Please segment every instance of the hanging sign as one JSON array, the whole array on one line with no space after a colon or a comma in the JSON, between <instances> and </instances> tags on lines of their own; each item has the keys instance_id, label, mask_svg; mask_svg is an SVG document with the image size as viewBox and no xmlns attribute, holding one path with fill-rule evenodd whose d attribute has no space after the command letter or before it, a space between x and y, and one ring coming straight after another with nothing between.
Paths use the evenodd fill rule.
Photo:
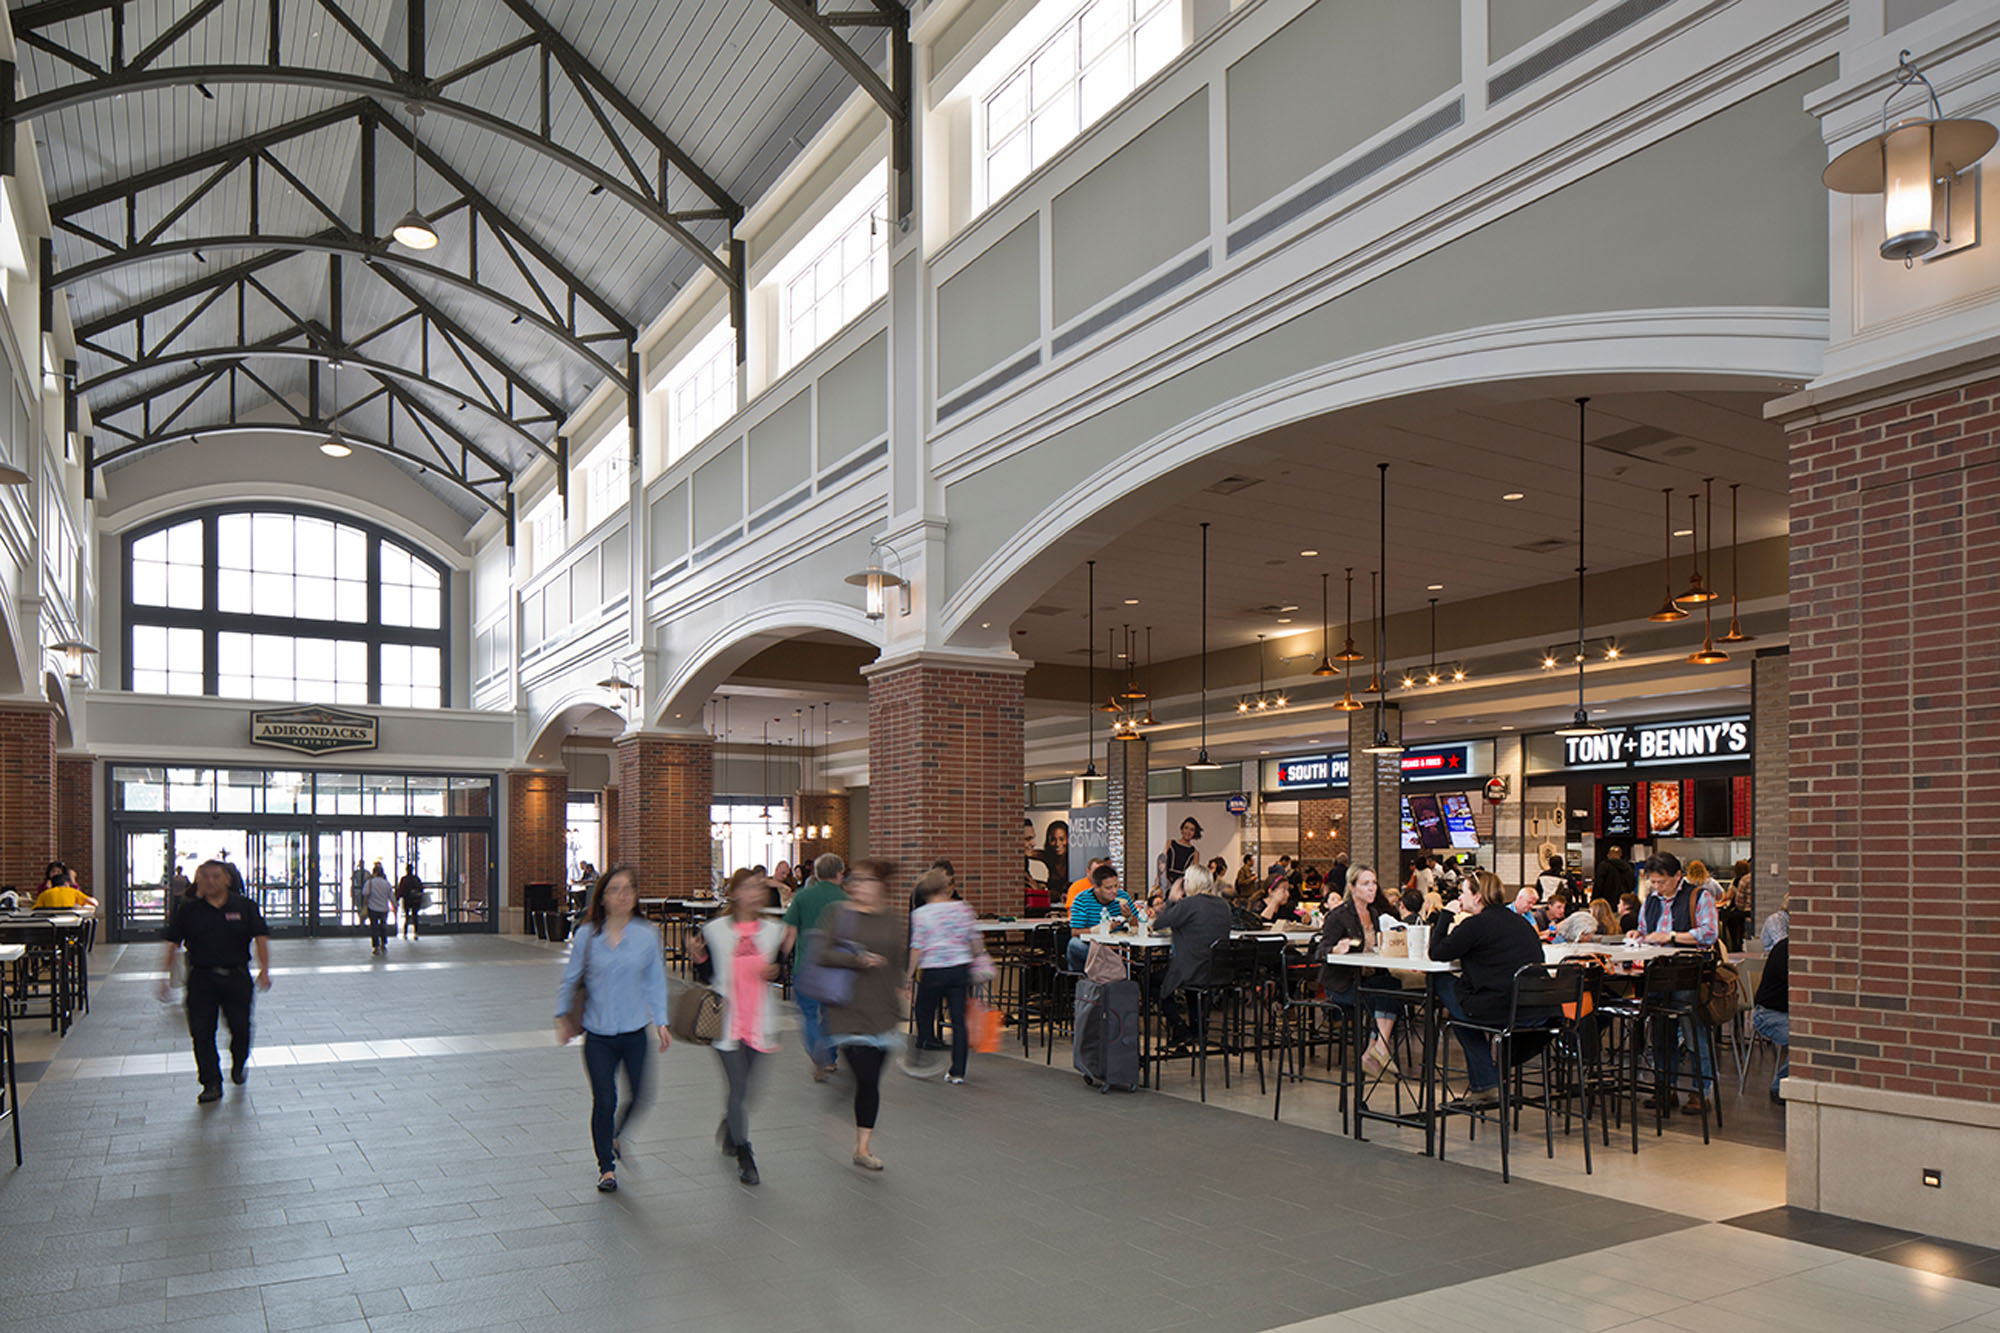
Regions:
<instances>
[{"instance_id":1,"label":"hanging sign","mask_svg":"<svg viewBox=\"0 0 2000 1333\"><path fill-rule=\"evenodd\" d=\"M1751 754L1750 719L1745 715L1635 725L1594 735L1564 737L1564 767L1574 769L1695 763L1745 759Z\"/></svg>"},{"instance_id":2,"label":"hanging sign","mask_svg":"<svg viewBox=\"0 0 2000 1333\"><path fill-rule=\"evenodd\" d=\"M1349 779L1349 762L1346 753L1303 756L1266 762L1266 790L1282 792L1347 786Z\"/></svg>"},{"instance_id":3,"label":"hanging sign","mask_svg":"<svg viewBox=\"0 0 2000 1333\"><path fill-rule=\"evenodd\" d=\"M1249 801L1247 796L1239 793L1227 797L1226 808L1230 815L1240 817L1248 813L1249 807Z\"/></svg>"},{"instance_id":4,"label":"hanging sign","mask_svg":"<svg viewBox=\"0 0 2000 1333\"><path fill-rule=\"evenodd\" d=\"M287 709L253 712L250 717L250 743L317 755L340 751L376 749L378 742L378 721L376 717L318 706L305 706Z\"/></svg>"}]
</instances>

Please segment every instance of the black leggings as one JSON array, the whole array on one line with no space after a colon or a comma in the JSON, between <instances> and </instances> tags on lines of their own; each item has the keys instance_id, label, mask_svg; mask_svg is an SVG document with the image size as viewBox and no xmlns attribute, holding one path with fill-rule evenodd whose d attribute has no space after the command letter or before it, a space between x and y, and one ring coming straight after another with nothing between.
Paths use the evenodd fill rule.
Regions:
<instances>
[{"instance_id":1,"label":"black leggings","mask_svg":"<svg viewBox=\"0 0 2000 1333\"><path fill-rule=\"evenodd\" d=\"M880 1104L880 1081L885 1055L884 1048L860 1044L848 1044L843 1048L856 1079L855 1118L857 1127L872 1130L875 1126Z\"/></svg>"}]
</instances>

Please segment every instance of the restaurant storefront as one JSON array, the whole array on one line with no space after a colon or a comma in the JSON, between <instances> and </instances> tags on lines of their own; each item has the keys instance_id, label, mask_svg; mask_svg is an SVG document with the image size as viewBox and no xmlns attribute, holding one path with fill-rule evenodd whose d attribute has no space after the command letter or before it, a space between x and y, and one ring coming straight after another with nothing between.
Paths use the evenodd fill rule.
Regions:
<instances>
[{"instance_id":1,"label":"restaurant storefront","mask_svg":"<svg viewBox=\"0 0 2000 1333\"><path fill-rule=\"evenodd\" d=\"M481 932L497 928L495 776L489 774L243 767L180 767L112 760L105 762L109 849L105 910L109 938L123 941L156 935L163 925L174 871L190 876L205 859L226 860L237 867L276 936L358 935L367 927L350 887L355 865L380 863L393 883L414 863L429 896L418 923L426 932Z\"/></svg>"},{"instance_id":2,"label":"restaurant storefront","mask_svg":"<svg viewBox=\"0 0 2000 1333\"><path fill-rule=\"evenodd\" d=\"M1491 867L1495 837L1493 809L1479 794L1494 769L1495 745L1489 738L1410 748L1402 757L1402 847L1407 861L1425 850L1443 856L1470 856ZM1289 853L1308 864L1329 863L1334 855L1347 850L1349 758L1345 749L1268 759L1262 762L1261 811L1265 860Z\"/></svg>"}]
</instances>

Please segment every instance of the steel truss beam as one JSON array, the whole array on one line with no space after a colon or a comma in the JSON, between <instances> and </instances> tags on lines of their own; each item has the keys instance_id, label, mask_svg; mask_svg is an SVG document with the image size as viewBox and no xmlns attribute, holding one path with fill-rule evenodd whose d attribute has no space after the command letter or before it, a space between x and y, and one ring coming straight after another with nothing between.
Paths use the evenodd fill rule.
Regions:
<instances>
[{"instance_id":1,"label":"steel truss beam","mask_svg":"<svg viewBox=\"0 0 2000 1333\"><path fill-rule=\"evenodd\" d=\"M309 86L369 98L385 106L411 104L456 119L549 158L644 215L729 285L733 277L729 263L686 228L689 220L741 221L743 207L525 0L501 0L527 32L449 70L433 75L428 68L428 0L406 0L407 47L401 60L368 37L364 27L334 0L269 0L266 60L260 63L160 64L159 57L221 9L213 0L197 4L130 59L124 52L125 15L141 0L55 0L14 10L12 19L17 39L58 59L84 77L13 102L13 119L33 119L77 104L128 93L199 84L247 82ZM286 4L311 12L308 22L329 14L379 72L365 75L286 65L280 54ZM532 66L538 94L538 124L526 129L451 94L453 89L481 71L525 57ZM580 147L558 143L550 108L557 81L590 112L590 122L619 159L620 172L598 167ZM51 28L107 13L109 66L51 34ZM669 201L675 174L700 195L700 206L676 210ZM636 151L628 136L641 140Z\"/></svg>"},{"instance_id":2,"label":"steel truss beam","mask_svg":"<svg viewBox=\"0 0 2000 1333\"><path fill-rule=\"evenodd\" d=\"M821 11L816 0L769 0L773 5L818 44L889 117L891 136L891 164L896 186L891 204L896 222L905 226L914 206L912 85L912 57L909 37L910 15L900 0L872 0L872 9ZM886 29L890 60L890 77L886 82L840 33L842 29Z\"/></svg>"}]
</instances>

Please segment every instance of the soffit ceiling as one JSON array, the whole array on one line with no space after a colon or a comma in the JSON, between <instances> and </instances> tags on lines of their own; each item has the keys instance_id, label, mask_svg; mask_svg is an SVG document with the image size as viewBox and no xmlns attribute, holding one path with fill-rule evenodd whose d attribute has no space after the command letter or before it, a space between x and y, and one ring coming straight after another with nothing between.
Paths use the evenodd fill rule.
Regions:
<instances>
[{"instance_id":1,"label":"soffit ceiling","mask_svg":"<svg viewBox=\"0 0 2000 1333\"><path fill-rule=\"evenodd\" d=\"M319 340L350 349L336 400L323 370L322 400L351 434L380 439L398 416L397 452L431 464L416 477L471 520L488 506L442 473L464 455L490 500L504 489L490 474L520 470L606 374L586 353L623 372L625 348L617 326L644 327L703 262L695 249L726 253L730 225L722 218L678 218L679 239L657 214L713 209L716 200L676 163L666 169L666 207L651 213L620 192L657 179L663 139L740 207L755 201L854 87L830 54L768 0L681 0L650 6L607 0L467 0L422 6L424 70L438 95L419 123L415 202L435 221L441 244L418 258L433 269L287 247L334 231L364 238L363 122L373 122L375 232L382 235L412 203L406 93L411 14L404 0L279 0L278 77L251 70L272 54L268 0L223 0L211 7L178 0L63 0L14 8L24 103L97 84L107 95L59 103L33 119L56 225L53 257L58 274L149 239L161 252L66 284L74 324L92 333L78 360L81 383L126 369L91 392L99 455L172 425L201 430L236 420L290 420L279 401L310 409L314 364L295 355L261 355L227 388L187 359L131 371L141 331L114 319L140 303L159 302L143 323L149 353L173 333L168 352ZM116 199L126 181L264 135L254 228L247 163L210 181L215 166ZM576 59L550 61L547 151L531 143L542 123L539 23ZM352 406L379 386L361 361L413 371L397 383L406 398ZM130 71L156 42L147 78L111 93L115 40ZM416 296L436 310L429 328L416 317L362 340L411 310ZM207 286L247 262L249 280L220 293ZM882 40L855 36L852 44L872 61ZM199 245L256 231L255 243ZM646 125L619 114L622 99Z\"/></svg>"}]
</instances>

